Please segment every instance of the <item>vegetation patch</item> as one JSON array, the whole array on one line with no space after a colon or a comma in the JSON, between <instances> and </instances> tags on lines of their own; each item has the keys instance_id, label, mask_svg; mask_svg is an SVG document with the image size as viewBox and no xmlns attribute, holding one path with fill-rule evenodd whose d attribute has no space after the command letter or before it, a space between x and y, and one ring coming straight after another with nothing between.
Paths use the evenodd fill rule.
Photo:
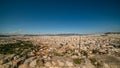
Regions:
<instances>
[{"instance_id":1,"label":"vegetation patch","mask_svg":"<svg viewBox=\"0 0 120 68\"><path fill-rule=\"evenodd\" d=\"M82 58L77 58L73 59L73 62L76 64L81 64Z\"/></svg>"},{"instance_id":2,"label":"vegetation patch","mask_svg":"<svg viewBox=\"0 0 120 68\"><path fill-rule=\"evenodd\" d=\"M90 58L91 63L94 65L96 64L94 63L98 61L96 59L92 57L93 58Z\"/></svg>"},{"instance_id":3,"label":"vegetation patch","mask_svg":"<svg viewBox=\"0 0 120 68\"><path fill-rule=\"evenodd\" d=\"M34 47L32 43L28 42L25 42L21 41L20 42L12 44L4 44L0 45L0 54L20 54L25 50L30 50L28 49L34 50L35 48L39 48L35 46Z\"/></svg>"},{"instance_id":4,"label":"vegetation patch","mask_svg":"<svg viewBox=\"0 0 120 68\"><path fill-rule=\"evenodd\" d=\"M92 57L93 58L89 58L92 64L96 66L98 68L102 65L98 62L96 58Z\"/></svg>"},{"instance_id":5,"label":"vegetation patch","mask_svg":"<svg viewBox=\"0 0 120 68\"><path fill-rule=\"evenodd\" d=\"M88 53L86 51L82 50L81 53L82 54L85 56L88 56Z\"/></svg>"},{"instance_id":6,"label":"vegetation patch","mask_svg":"<svg viewBox=\"0 0 120 68\"><path fill-rule=\"evenodd\" d=\"M64 54L62 53L58 53L57 51L53 51L53 54L56 56L64 56Z\"/></svg>"},{"instance_id":7,"label":"vegetation patch","mask_svg":"<svg viewBox=\"0 0 120 68\"><path fill-rule=\"evenodd\" d=\"M99 51L100 50L94 49L92 51L93 54L97 54Z\"/></svg>"}]
</instances>

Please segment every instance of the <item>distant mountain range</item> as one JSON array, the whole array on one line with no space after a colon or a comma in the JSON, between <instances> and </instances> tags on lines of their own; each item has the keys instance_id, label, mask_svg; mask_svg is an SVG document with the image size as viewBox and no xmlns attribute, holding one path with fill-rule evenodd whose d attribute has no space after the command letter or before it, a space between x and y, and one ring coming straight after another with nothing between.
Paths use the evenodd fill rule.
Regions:
<instances>
[{"instance_id":1,"label":"distant mountain range","mask_svg":"<svg viewBox=\"0 0 120 68\"><path fill-rule=\"evenodd\" d=\"M103 33L106 34L120 34L120 32L105 32L107 33Z\"/></svg>"},{"instance_id":2,"label":"distant mountain range","mask_svg":"<svg viewBox=\"0 0 120 68\"><path fill-rule=\"evenodd\" d=\"M24 36L77 36L90 35L95 35L93 34L77 34L73 33L69 33L67 34L21 34L11 35L7 35L1 34L0 37L4 37L17 36L21 36L19 35ZM120 34L120 32L107 32L105 33L101 33L104 34Z\"/></svg>"}]
</instances>

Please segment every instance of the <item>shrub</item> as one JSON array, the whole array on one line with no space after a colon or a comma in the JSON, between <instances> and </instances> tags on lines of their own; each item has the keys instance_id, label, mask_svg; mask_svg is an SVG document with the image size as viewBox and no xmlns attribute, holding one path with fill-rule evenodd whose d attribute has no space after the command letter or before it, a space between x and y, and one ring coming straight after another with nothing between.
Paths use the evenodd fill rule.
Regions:
<instances>
[{"instance_id":1,"label":"shrub","mask_svg":"<svg viewBox=\"0 0 120 68\"><path fill-rule=\"evenodd\" d=\"M74 61L73 62L76 64L80 64L82 59L80 58L76 58L72 60Z\"/></svg>"},{"instance_id":2,"label":"shrub","mask_svg":"<svg viewBox=\"0 0 120 68\"><path fill-rule=\"evenodd\" d=\"M101 67L101 63L96 60L96 58L92 58L94 57L90 58L91 63L97 67L97 68Z\"/></svg>"},{"instance_id":3,"label":"shrub","mask_svg":"<svg viewBox=\"0 0 120 68\"><path fill-rule=\"evenodd\" d=\"M64 54L63 53L59 53L55 51L54 52L53 51L54 55L59 56L64 56Z\"/></svg>"},{"instance_id":4,"label":"shrub","mask_svg":"<svg viewBox=\"0 0 120 68\"><path fill-rule=\"evenodd\" d=\"M93 58L90 58L91 63L94 65L96 64L94 63L98 61L96 59L92 57Z\"/></svg>"},{"instance_id":5,"label":"shrub","mask_svg":"<svg viewBox=\"0 0 120 68\"><path fill-rule=\"evenodd\" d=\"M85 56L88 56L88 53L86 51L82 50L81 53L82 54Z\"/></svg>"},{"instance_id":6,"label":"shrub","mask_svg":"<svg viewBox=\"0 0 120 68\"><path fill-rule=\"evenodd\" d=\"M25 49L31 48L35 48L31 43L25 42L16 42L18 43L6 44L0 45L0 54L18 54L22 53ZM21 45L22 44L24 45Z\"/></svg>"},{"instance_id":7,"label":"shrub","mask_svg":"<svg viewBox=\"0 0 120 68\"><path fill-rule=\"evenodd\" d=\"M93 49L92 52L94 54L98 53L99 51L100 50Z\"/></svg>"}]
</instances>

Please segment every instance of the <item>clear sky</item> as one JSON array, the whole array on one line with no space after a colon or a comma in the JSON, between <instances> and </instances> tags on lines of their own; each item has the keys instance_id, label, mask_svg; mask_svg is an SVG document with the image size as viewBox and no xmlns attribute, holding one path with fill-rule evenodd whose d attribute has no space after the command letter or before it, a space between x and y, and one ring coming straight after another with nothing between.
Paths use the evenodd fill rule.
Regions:
<instances>
[{"instance_id":1,"label":"clear sky","mask_svg":"<svg viewBox=\"0 0 120 68\"><path fill-rule=\"evenodd\" d=\"M120 32L120 0L0 0L0 33L44 33L42 34L47 33L90 33L109 32Z\"/></svg>"}]
</instances>

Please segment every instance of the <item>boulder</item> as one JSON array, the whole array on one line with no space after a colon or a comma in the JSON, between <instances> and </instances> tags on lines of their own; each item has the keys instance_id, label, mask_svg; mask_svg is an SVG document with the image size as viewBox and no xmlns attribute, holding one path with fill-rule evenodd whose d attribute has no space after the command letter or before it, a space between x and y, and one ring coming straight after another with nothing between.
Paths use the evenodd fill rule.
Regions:
<instances>
[{"instance_id":1,"label":"boulder","mask_svg":"<svg viewBox=\"0 0 120 68\"><path fill-rule=\"evenodd\" d=\"M4 63L8 62L8 59L1 59L0 61L0 65L4 64Z\"/></svg>"},{"instance_id":2,"label":"boulder","mask_svg":"<svg viewBox=\"0 0 120 68\"><path fill-rule=\"evenodd\" d=\"M57 60L58 64L60 67L64 66L64 62L62 62L59 60Z\"/></svg>"},{"instance_id":3,"label":"boulder","mask_svg":"<svg viewBox=\"0 0 120 68\"><path fill-rule=\"evenodd\" d=\"M70 67L74 66L73 63L73 62L66 61L66 65L64 66L69 66Z\"/></svg>"},{"instance_id":4,"label":"boulder","mask_svg":"<svg viewBox=\"0 0 120 68\"><path fill-rule=\"evenodd\" d=\"M49 62L46 62L45 65L47 67L51 67L53 65Z\"/></svg>"},{"instance_id":5,"label":"boulder","mask_svg":"<svg viewBox=\"0 0 120 68\"><path fill-rule=\"evenodd\" d=\"M37 59L36 59L32 61L29 65L31 68L35 68L37 64Z\"/></svg>"}]
</instances>

